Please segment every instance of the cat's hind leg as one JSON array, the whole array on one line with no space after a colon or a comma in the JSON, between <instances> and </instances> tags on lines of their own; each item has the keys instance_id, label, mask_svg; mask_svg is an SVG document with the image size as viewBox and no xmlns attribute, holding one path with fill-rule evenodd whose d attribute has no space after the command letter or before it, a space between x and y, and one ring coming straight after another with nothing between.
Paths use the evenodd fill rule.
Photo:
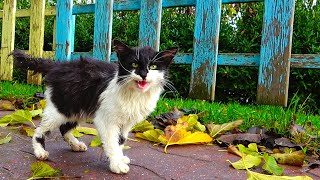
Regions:
<instances>
[{"instance_id":1,"label":"cat's hind leg","mask_svg":"<svg viewBox=\"0 0 320 180\"><path fill-rule=\"evenodd\" d=\"M63 124L59 127L61 134L64 138L66 142L70 145L71 149L76 152L83 152L87 150L87 146L82 142L80 142L76 137L75 139L74 135L73 135L71 130L77 126L79 124L76 122L70 122L70 121Z\"/></svg>"}]
</instances>

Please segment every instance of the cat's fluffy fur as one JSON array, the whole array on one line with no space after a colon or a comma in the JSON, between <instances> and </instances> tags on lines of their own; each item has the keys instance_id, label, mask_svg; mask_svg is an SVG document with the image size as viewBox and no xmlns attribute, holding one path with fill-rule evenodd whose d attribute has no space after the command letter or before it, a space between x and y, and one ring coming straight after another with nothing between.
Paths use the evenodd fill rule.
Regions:
<instances>
[{"instance_id":1,"label":"cat's fluffy fur","mask_svg":"<svg viewBox=\"0 0 320 180\"><path fill-rule=\"evenodd\" d=\"M70 130L78 125L79 119L83 119L91 117L99 133L103 146L106 155L109 159L109 166L111 171L115 173L127 173L129 170L130 159L123 154L121 146L125 141L132 126L142 120L151 113L154 109L166 82L166 71L174 56L177 50L176 48L161 52L157 52L150 47L136 48L130 48L119 41L114 40L114 46L119 60L118 64L109 63L85 58L79 60L67 62L54 62L49 59L33 58L18 50L13 51L12 54L15 60L15 66L19 68L32 70L46 74L45 80L46 88L45 96L47 101L47 105L43 113L43 117L41 123L36 129L32 140L35 156L41 160L47 160L49 153L45 150L44 135L54 129L59 128L62 135L73 151L86 151L88 147L82 142L78 141L72 134Z\"/></svg>"}]
</instances>

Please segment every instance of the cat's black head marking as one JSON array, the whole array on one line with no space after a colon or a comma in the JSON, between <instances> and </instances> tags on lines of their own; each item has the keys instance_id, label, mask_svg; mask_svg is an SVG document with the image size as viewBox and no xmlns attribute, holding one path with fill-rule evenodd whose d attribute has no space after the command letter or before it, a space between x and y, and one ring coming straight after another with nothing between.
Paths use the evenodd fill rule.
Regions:
<instances>
[{"instance_id":1,"label":"cat's black head marking","mask_svg":"<svg viewBox=\"0 0 320 180\"><path fill-rule=\"evenodd\" d=\"M126 45L118 40L114 40L114 48L117 54L119 61L119 77L124 76L129 74L133 71L143 79L141 80L146 80L147 75L150 70L155 70L166 71L171 63L178 49L179 48L171 48L167 50L159 52L155 51L152 47L147 46L139 48L131 48Z\"/></svg>"}]
</instances>

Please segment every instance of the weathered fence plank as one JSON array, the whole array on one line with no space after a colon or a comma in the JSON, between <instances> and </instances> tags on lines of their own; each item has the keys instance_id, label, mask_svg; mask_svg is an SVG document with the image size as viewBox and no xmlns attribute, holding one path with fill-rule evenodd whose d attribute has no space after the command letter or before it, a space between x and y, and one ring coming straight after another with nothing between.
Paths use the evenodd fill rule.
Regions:
<instances>
[{"instance_id":1,"label":"weathered fence plank","mask_svg":"<svg viewBox=\"0 0 320 180\"><path fill-rule=\"evenodd\" d=\"M195 23L194 42L194 49L192 67L191 81L190 90L190 97L199 99L214 100L215 90L216 71L217 67L218 44L220 23L221 12L221 8L222 0L197 0L196 7Z\"/></svg>"},{"instance_id":2,"label":"weathered fence plank","mask_svg":"<svg viewBox=\"0 0 320 180\"><path fill-rule=\"evenodd\" d=\"M29 52L32 56L37 57L42 57L43 52L44 38L45 9L45 0L32 0L31 3L31 8L30 25L30 29L29 48ZM27 82L33 84L40 85L42 82L42 78L41 74L37 73L38 74L34 74L33 71L28 71L28 73Z\"/></svg>"},{"instance_id":3,"label":"weathered fence plank","mask_svg":"<svg viewBox=\"0 0 320 180\"><path fill-rule=\"evenodd\" d=\"M141 0L127 0L123 1L115 1L114 4L114 8L113 6L114 11L125 11L140 10L141 4ZM166 0L162 2L162 7L165 8L177 7L194 6L196 5L196 0ZM73 9L73 13L74 15L79 14L85 14L94 13L95 7L94 9L94 4L88 4L86 5L75 5ZM222 0L223 5L224 4L235 3L239 3L258 2L262 2L265 0Z\"/></svg>"},{"instance_id":4,"label":"weathered fence plank","mask_svg":"<svg viewBox=\"0 0 320 180\"><path fill-rule=\"evenodd\" d=\"M73 52L74 42L75 21L75 17L76 16L72 15L73 0L58 0L56 6L57 10L56 11L56 29L57 27L56 36L56 49L55 58L57 61L61 61L70 60L71 58L71 52Z\"/></svg>"},{"instance_id":5,"label":"weathered fence plank","mask_svg":"<svg viewBox=\"0 0 320 180\"><path fill-rule=\"evenodd\" d=\"M16 10L16 18L25 17L30 17L31 11L30 9L18 9L20 10ZM46 8L45 12L45 16L52 16L56 15L56 11L55 6L51 6L51 7ZM0 11L0 17L1 19L3 15L3 11Z\"/></svg>"},{"instance_id":6,"label":"weathered fence plank","mask_svg":"<svg viewBox=\"0 0 320 180\"><path fill-rule=\"evenodd\" d=\"M98 59L99 60L110 61L112 33L113 10L113 0L97 0L95 4L95 14L94 27L95 25L94 32L94 39L93 52L94 58Z\"/></svg>"},{"instance_id":7,"label":"weathered fence plank","mask_svg":"<svg viewBox=\"0 0 320 180\"><path fill-rule=\"evenodd\" d=\"M265 7L262 36L259 73L257 93L257 102L260 104L267 104L287 106L289 78L290 70L290 62L292 39L293 24L295 1L293 0L283 0L279 1L269 0L265 0Z\"/></svg>"},{"instance_id":8,"label":"weathered fence plank","mask_svg":"<svg viewBox=\"0 0 320 180\"><path fill-rule=\"evenodd\" d=\"M9 58L8 56L14 48L15 25L16 2L16 0L4 0L3 11L3 18L2 27L3 25L2 31L1 50L0 71L0 79L3 80L12 80L13 64L13 60L11 56Z\"/></svg>"},{"instance_id":9,"label":"weathered fence plank","mask_svg":"<svg viewBox=\"0 0 320 180\"><path fill-rule=\"evenodd\" d=\"M160 42L161 17L162 7L162 0L141 0L140 22L139 27L139 45L140 47L144 46L148 46L152 47L157 50L159 50Z\"/></svg>"}]
</instances>

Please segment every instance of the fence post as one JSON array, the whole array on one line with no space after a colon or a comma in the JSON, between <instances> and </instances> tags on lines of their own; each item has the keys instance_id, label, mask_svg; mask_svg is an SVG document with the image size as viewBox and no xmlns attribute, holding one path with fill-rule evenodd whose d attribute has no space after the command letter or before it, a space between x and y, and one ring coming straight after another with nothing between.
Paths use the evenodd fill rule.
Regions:
<instances>
[{"instance_id":1,"label":"fence post","mask_svg":"<svg viewBox=\"0 0 320 180\"><path fill-rule=\"evenodd\" d=\"M57 0L56 9L56 45L55 60L59 61L63 61L70 60L71 58L71 52L73 52L74 42L75 19L75 17L72 13L73 4L73 0Z\"/></svg>"},{"instance_id":2,"label":"fence post","mask_svg":"<svg viewBox=\"0 0 320 180\"><path fill-rule=\"evenodd\" d=\"M287 106L290 66L292 39L294 12L295 0L265 0L265 6L261 46L260 61L258 85L257 90L257 102L260 104L269 104L274 105Z\"/></svg>"},{"instance_id":3,"label":"fence post","mask_svg":"<svg viewBox=\"0 0 320 180\"><path fill-rule=\"evenodd\" d=\"M113 12L113 0L97 0L95 4L95 8L94 33L94 37L93 54L94 58L98 59L99 60L110 61L111 49L112 32Z\"/></svg>"},{"instance_id":4,"label":"fence post","mask_svg":"<svg viewBox=\"0 0 320 180\"><path fill-rule=\"evenodd\" d=\"M2 33L1 46L1 50L0 71L0 79L3 80L12 80L13 65L13 61L12 56L8 57L8 56L14 48L15 27L15 22L16 4L16 0L4 0L3 11Z\"/></svg>"},{"instance_id":5,"label":"fence post","mask_svg":"<svg viewBox=\"0 0 320 180\"><path fill-rule=\"evenodd\" d=\"M31 8L30 25L30 29L29 48L29 52L32 56L37 57L42 57L43 51L44 39L45 9L45 0L32 0L31 3ZM40 85L42 81L42 75L38 73L33 75L33 71L28 71L28 73L27 82L33 84Z\"/></svg>"},{"instance_id":6,"label":"fence post","mask_svg":"<svg viewBox=\"0 0 320 180\"><path fill-rule=\"evenodd\" d=\"M192 66L190 91L189 96L192 98L210 100L214 100L217 63L219 33L220 25L222 0L196 0L196 7L194 39L194 48Z\"/></svg>"},{"instance_id":7,"label":"fence post","mask_svg":"<svg viewBox=\"0 0 320 180\"><path fill-rule=\"evenodd\" d=\"M161 17L162 7L162 0L141 0L140 18L139 31L139 46L141 47L145 46L149 46L153 48L158 51L159 50L160 42Z\"/></svg>"}]
</instances>

